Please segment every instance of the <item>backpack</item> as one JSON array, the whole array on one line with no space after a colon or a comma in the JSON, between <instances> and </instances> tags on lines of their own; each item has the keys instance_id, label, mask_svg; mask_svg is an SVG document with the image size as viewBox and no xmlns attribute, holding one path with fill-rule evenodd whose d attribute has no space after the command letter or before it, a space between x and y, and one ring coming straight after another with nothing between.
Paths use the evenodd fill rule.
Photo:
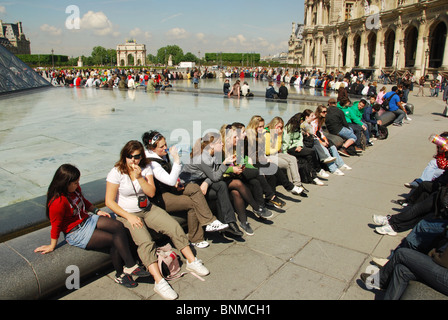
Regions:
<instances>
[{"instance_id":1,"label":"backpack","mask_svg":"<svg viewBox=\"0 0 448 320\"><path fill-rule=\"evenodd\" d=\"M158 263L159 269L163 277L167 280L171 280L176 279L181 277L186 273L180 273L181 268L180 267L179 259L177 255L173 250L169 243L161 247L158 247L156 251L158 258Z\"/></svg>"},{"instance_id":2,"label":"backpack","mask_svg":"<svg viewBox=\"0 0 448 320\"><path fill-rule=\"evenodd\" d=\"M382 140L387 139L388 135L388 131L387 127L382 125L378 125L378 130L377 134L378 134L377 138L380 140Z\"/></svg>"},{"instance_id":3,"label":"backpack","mask_svg":"<svg viewBox=\"0 0 448 320\"><path fill-rule=\"evenodd\" d=\"M389 109L389 103L393 96L397 94L395 93L394 93L388 98L383 100L382 105L381 103L381 107L386 111L389 111L390 107Z\"/></svg>"}]
</instances>

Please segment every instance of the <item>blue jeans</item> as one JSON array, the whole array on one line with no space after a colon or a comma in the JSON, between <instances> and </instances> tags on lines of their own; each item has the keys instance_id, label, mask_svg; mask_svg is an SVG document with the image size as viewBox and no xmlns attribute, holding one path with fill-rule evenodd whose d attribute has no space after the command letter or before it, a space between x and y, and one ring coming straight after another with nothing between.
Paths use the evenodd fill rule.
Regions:
<instances>
[{"instance_id":1,"label":"blue jeans","mask_svg":"<svg viewBox=\"0 0 448 320\"><path fill-rule=\"evenodd\" d=\"M406 114L402 109L398 109L394 111L391 111L395 114L396 118L393 122L396 123L402 123L402 120L405 118Z\"/></svg>"},{"instance_id":2,"label":"blue jeans","mask_svg":"<svg viewBox=\"0 0 448 320\"><path fill-rule=\"evenodd\" d=\"M345 164L339 154L336 147L333 145L328 148L321 145L318 139L315 139L313 149L315 149L317 153L320 160L323 160L331 156L337 159L331 163L327 163L328 168L331 173L335 172L336 170Z\"/></svg>"},{"instance_id":3,"label":"blue jeans","mask_svg":"<svg viewBox=\"0 0 448 320\"><path fill-rule=\"evenodd\" d=\"M422 282L443 294L448 295L448 269L439 265L433 261L431 257L426 254L407 248L398 248L392 258L379 272L380 278L380 287L386 289L385 300L399 300L411 280L416 280Z\"/></svg>"},{"instance_id":4,"label":"blue jeans","mask_svg":"<svg viewBox=\"0 0 448 320\"><path fill-rule=\"evenodd\" d=\"M432 159L428 164L422 173L421 178L420 176L421 181L431 181L436 178L440 176L444 171L444 170L438 168L436 159Z\"/></svg>"},{"instance_id":5,"label":"blue jeans","mask_svg":"<svg viewBox=\"0 0 448 320\"><path fill-rule=\"evenodd\" d=\"M430 219L423 219L418 223L406 237L403 241L402 245L404 246L423 253L427 253L431 250L433 246L433 242L444 232L446 227L448 224L448 220Z\"/></svg>"},{"instance_id":6,"label":"blue jeans","mask_svg":"<svg viewBox=\"0 0 448 320\"><path fill-rule=\"evenodd\" d=\"M345 139L350 139L356 142L357 140L357 138L352 128L343 127L338 134L340 136Z\"/></svg>"}]
</instances>

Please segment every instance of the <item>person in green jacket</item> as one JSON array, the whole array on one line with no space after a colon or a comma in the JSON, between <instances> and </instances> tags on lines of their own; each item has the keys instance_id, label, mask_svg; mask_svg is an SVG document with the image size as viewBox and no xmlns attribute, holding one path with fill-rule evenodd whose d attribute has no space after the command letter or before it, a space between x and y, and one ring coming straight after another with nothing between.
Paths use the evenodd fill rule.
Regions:
<instances>
[{"instance_id":1,"label":"person in green jacket","mask_svg":"<svg viewBox=\"0 0 448 320\"><path fill-rule=\"evenodd\" d=\"M365 99L362 99L353 103L350 107L350 100L344 99L337 103L337 107L344 112L348 125L352 128L357 137L359 137L360 132L364 132L366 137L366 141L369 141L370 137L367 127L362 121L363 110L367 103ZM357 139L356 145L361 148L361 139Z\"/></svg>"}]
</instances>

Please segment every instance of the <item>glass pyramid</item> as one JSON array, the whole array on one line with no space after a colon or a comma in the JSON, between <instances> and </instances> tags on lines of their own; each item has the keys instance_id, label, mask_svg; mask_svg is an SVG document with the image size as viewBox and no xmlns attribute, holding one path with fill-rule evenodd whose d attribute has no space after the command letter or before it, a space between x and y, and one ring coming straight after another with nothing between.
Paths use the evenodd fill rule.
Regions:
<instances>
[{"instance_id":1,"label":"glass pyramid","mask_svg":"<svg viewBox=\"0 0 448 320\"><path fill-rule=\"evenodd\" d=\"M42 77L26 64L9 51L2 45L0 45L0 94L2 94L39 87L50 86L50 83Z\"/></svg>"}]
</instances>

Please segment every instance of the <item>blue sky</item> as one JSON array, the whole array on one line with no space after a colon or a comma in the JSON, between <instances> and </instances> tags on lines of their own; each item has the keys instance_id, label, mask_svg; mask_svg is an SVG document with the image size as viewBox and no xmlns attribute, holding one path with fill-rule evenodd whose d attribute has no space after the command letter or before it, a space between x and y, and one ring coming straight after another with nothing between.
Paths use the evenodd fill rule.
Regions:
<instances>
[{"instance_id":1,"label":"blue sky","mask_svg":"<svg viewBox=\"0 0 448 320\"><path fill-rule=\"evenodd\" d=\"M148 53L156 54L158 48L168 45L178 44L185 52L191 52L202 57L205 52L256 52L262 55L276 54L288 49L287 44L292 28L292 22L303 23L304 0L278 0L274 1L260 0L199 0L187 1L173 0L169 1L137 0L100 0L78 1L54 0L13 0L0 2L0 20L12 23L22 21L25 35L31 42L31 53L49 53L53 48L56 54L63 54L75 57L82 55L90 56L93 47L98 45L108 48L113 48L131 38L146 45ZM79 9L79 20L74 20L76 12L72 10L66 13L66 8L72 5ZM67 19L70 26L76 26L75 22L79 21L79 29L73 28L69 29L66 25Z\"/></svg>"}]
</instances>

